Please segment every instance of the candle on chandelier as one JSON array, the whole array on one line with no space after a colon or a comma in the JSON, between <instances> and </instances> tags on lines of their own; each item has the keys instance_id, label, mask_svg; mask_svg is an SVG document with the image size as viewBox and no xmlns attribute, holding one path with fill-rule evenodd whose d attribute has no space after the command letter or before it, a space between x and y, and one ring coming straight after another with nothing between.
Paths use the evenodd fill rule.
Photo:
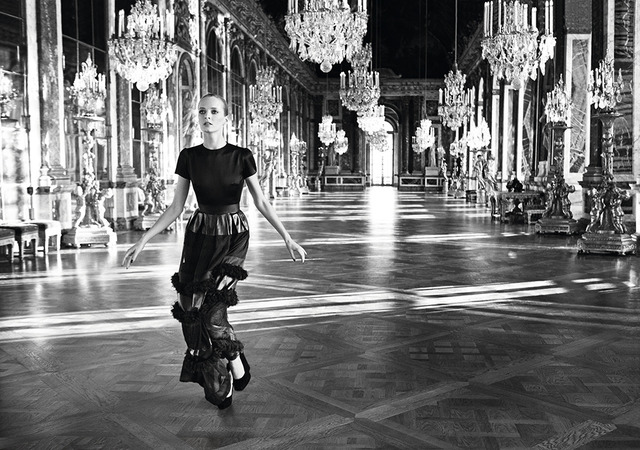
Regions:
<instances>
[{"instance_id":1,"label":"candle on chandelier","mask_svg":"<svg viewBox=\"0 0 640 450\"><path fill-rule=\"evenodd\" d=\"M502 2L503 4L502 0L499 0L498 3L498 18L497 29L499 33L502 27Z\"/></svg>"},{"instance_id":2,"label":"candle on chandelier","mask_svg":"<svg viewBox=\"0 0 640 450\"><path fill-rule=\"evenodd\" d=\"M545 0L545 26L544 30L545 34L549 34L549 1L547 0Z\"/></svg>"},{"instance_id":3,"label":"candle on chandelier","mask_svg":"<svg viewBox=\"0 0 640 450\"><path fill-rule=\"evenodd\" d=\"M537 32L537 7L532 7L531 13L532 19L532 29Z\"/></svg>"},{"instance_id":4,"label":"candle on chandelier","mask_svg":"<svg viewBox=\"0 0 640 450\"><path fill-rule=\"evenodd\" d=\"M443 103L443 92L442 88L439 88L439 104L442 105Z\"/></svg>"},{"instance_id":5,"label":"candle on chandelier","mask_svg":"<svg viewBox=\"0 0 640 450\"><path fill-rule=\"evenodd\" d=\"M550 0L550 13L549 18L550 16L549 29L549 34L553 35L553 24L554 20L553 11L553 0Z\"/></svg>"},{"instance_id":6,"label":"candle on chandelier","mask_svg":"<svg viewBox=\"0 0 640 450\"><path fill-rule=\"evenodd\" d=\"M345 74L346 73L342 72L340 74L340 87L341 89L345 89Z\"/></svg>"},{"instance_id":7,"label":"candle on chandelier","mask_svg":"<svg viewBox=\"0 0 640 450\"><path fill-rule=\"evenodd\" d=\"M489 8L489 36L493 36L493 16L494 2L495 1L491 0Z\"/></svg>"},{"instance_id":8,"label":"candle on chandelier","mask_svg":"<svg viewBox=\"0 0 640 450\"><path fill-rule=\"evenodd\" d=\"M379 72L375 72L374 75L375 73L375 86L378 87L379 87Z\"/></svg>"},{"instance_id":9,"label":"candle on chandelier","mask_svg":"<svg viewBox=\"0 0 640 450\"><path fill-rule=\"evenodd\" d=\"M488 34L488 2L485 2L484 5L484 36L486 37Z\"/></svg>"},{"instance_id":10,"label":"candle on chandelier","mask_svg":"<svg viewBox=\"0 0 640 450\"><path fill-rule=\"evenodd\" d=\"M167 24L168 36L169 40L173 40L175 35L175 19L174 12L172 11L167 13Z\"/></svg>"},{"instance_id":11,"label":"candle on chandelier","mask_svg":"<svg viewBox=\"0 0 640 450\"><path fill-rule=\"evenodd\" d=\"M117 33L118 37L121 37L125 30L124 29L124 10L120 9L118 13L118 28Z\"/></svg>"}]
</instances>

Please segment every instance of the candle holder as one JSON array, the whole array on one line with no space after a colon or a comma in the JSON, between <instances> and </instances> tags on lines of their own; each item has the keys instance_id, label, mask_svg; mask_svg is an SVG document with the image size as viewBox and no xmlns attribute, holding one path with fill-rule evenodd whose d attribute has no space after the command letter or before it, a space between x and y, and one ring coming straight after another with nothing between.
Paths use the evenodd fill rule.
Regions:
<instances>
[{"instance_id":1,"label":"candle holder","mask_svg":"<svg viewBox=\"0 0 640 450\"><path fill-rule=\"evenodd\" d=\"M603 180L597 188L592 188L589 197L591 202L590 221L583 236L578 240L578 253L616 253L620 255L635 254L637 250L636 237L627 233L627 229L623 221L624 213L621 206L623 201L628 200L631 196L629 192L616 186L613 173L613 126L616 119L622 115L615 111L606 109L595 117L601 121L603 131L602 138Z\"/></svg>"}]
</instances>

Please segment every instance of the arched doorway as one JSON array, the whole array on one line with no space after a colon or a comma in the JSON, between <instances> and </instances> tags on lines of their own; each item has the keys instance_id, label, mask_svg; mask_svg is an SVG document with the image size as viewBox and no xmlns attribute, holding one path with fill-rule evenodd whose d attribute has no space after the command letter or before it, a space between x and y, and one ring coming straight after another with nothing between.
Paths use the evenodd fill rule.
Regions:
<instances>
[{"instance_id":1,"label":"arched doorway","mask_svg":"<svg viewBox=\"0 0 640 450\"><path fill-rule=\"evenodd\" d=\"M371 184L373 186L393 185L394 161L394 150L393 127L388 121L384 121L384 129L387 134L387 143L386 150L382 151L370 147L370 164L369 169Z\"/></svg>"}]
</instances>

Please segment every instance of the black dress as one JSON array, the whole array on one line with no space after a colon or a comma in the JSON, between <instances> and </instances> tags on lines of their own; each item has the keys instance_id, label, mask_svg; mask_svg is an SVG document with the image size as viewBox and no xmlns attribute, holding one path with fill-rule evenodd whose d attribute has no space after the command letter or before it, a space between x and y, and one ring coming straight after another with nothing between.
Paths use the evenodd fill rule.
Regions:
<instances>
[{"instance_id":1,"label":"black dress","mask_svg":"<svg viewBox=\"0 0 640 450\"><path fill-rule=\"evenodd\" d=\"M204 389L206 399L217 406L227 397L233 381L225 360L233 360L243 348L227 318L227 307L237 304L236 282L247 278L247 272L242 268L248 248L249 230L247 219L238 207L245 179L256 173L256 166L251 150L228 144L220 149L210 150L201 145L182 150L179 156L175 173L191 181L199 206L190 219L186 227L182 254L179 270L171 279L180 299L173 306L173 316L181 322L187 348L179 381L199 383ZM224 276L231 280L223 285Z\"/></svg>"}]
</instances>

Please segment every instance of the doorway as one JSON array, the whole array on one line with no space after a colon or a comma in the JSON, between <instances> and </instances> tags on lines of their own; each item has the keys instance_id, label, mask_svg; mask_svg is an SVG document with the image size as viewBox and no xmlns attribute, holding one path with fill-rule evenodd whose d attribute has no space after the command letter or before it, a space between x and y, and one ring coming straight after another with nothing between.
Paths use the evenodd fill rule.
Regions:
<instances>
[{"instance_id":1,"label":"doorway","mask_svg":"<svg viewBox=\"0 0 640 450\"><path fill-rule=\"evenodd\" d=\"M394 169L393 164L394 160L393 131L392 125L386 121L384 123L384 129L386 133L387 142L386 149L383 151L370 147L370 165L369 172L371 175L371 185L376 186L393 185L393 173Z\"/></svg>"}]
</instances>

